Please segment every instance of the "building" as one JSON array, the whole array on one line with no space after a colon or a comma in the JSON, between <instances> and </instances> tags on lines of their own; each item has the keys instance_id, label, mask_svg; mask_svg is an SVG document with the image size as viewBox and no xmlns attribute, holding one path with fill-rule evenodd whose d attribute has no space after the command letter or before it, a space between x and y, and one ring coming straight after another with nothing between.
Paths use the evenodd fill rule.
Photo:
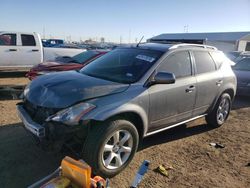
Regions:
<instances>
[{"instance_id":1,"label":"building","mask_svg":"<svg viewBox=\"0 0 250 188\"><path fill-rule=\"evenodd\" d=\"M189 43L204 44L214 46L221 50L225 52L234 51L250 51L250 31L248 32L227 32L205 33L182 33L162 34L151 38L146 41L151 42L180 42Z\"/></svg>"}]
</instances>

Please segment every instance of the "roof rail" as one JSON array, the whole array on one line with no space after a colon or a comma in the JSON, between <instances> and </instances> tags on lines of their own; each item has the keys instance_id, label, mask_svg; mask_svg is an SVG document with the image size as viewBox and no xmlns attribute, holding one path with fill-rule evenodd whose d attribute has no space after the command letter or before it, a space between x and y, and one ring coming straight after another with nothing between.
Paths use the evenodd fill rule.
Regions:
<instances>
[{"instance_id":1,"label":"roof rail","mask_svg":"<svg viewBox=\"0 0 250 188\"><path fill-rule=\"evenodd\" d=\"M183 44L177 44L170 47L169 49L176 49L176 48L189 46L192 47L192 46L195 47L208 48L216 50L218 49L216 47L207 45L195 44L181 43Z\"/></svg>"}]
</instances>

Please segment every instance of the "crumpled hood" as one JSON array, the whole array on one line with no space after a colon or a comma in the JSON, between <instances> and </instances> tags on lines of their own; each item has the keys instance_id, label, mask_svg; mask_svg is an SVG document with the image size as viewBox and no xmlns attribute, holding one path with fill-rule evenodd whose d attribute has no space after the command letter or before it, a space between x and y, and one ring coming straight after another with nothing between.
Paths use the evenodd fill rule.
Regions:
<instances>
[{"instance_id":1,"label":"crumpled hood","mask_svg":"<svg viewBox=\"0 0 250 188\"><path fill-rule=\"evenodd\" d=\"M66 72L62 72L46 75L39 77L31 82L29 86L25 90L25 98L32 103L36 105L51 108L63 108L68 107L78 102L85 100L99 97L103 96L117 93L125 91L129 86L129 84L122 84L105 80L92 77L83 74L76 71L70 71Z\"/></svg>"}]
</instances>

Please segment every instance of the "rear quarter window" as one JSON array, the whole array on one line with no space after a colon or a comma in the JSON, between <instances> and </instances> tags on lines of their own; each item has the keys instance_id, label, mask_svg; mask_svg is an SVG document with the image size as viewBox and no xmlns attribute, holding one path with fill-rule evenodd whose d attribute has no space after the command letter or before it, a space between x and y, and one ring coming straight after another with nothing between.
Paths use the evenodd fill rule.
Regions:
<instances>
[{"instance_id":1,"label":"rear quarter window","mask_svg":"<svg viewBox=\"0 0 250 188\"><path fill-rule=\"evenodd\" d=\"M216 64L217 68L220 68L223 63L227 63L231 65L231 66L235 64L224 54L225 53L218 51L214 51L216 52L210 52L211 55L213 59Z\"/></svg>"},{"instance_id":2,"label":"rear quarter window","mask_svg":"<svg viewBox=\"0 0 250 188\"><path fill-rule=\"evenodd\" d=\"M210 55L209 52L205 51L194 51L193 53L194 55L196 67L197 74L199 74L215 71L216 69L216 67L214 61Z\"/></svg>"},{"instance_id":3,"label":"rear quarter window","mask_svg":"<svg viewBox=\"0 0 250 188\"><path fill-rule=\"evenodd\" d=\"M33 35L29 35L23 34L21 35L22 45L23 46L36 46L36 44L35 39Z\"/></svg>"}]
</instances>

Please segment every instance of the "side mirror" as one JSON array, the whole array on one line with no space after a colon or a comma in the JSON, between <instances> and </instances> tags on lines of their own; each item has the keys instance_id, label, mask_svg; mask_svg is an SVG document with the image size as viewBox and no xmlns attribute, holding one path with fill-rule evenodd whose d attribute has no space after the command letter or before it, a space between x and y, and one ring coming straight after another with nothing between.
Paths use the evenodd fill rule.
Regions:
<instances>
[{"instance_id":1,"label":"side mirror","mask_svg":"<svg viewBox=\"0 0 250 188\"><path fill-rule=\"evenodd\" d=\"M163 72L158 72L154 77L152 81L152 84L150 85L155 84L171 84L175 83L175 75L173 73Z\"/></svg>"}]
</instances>

